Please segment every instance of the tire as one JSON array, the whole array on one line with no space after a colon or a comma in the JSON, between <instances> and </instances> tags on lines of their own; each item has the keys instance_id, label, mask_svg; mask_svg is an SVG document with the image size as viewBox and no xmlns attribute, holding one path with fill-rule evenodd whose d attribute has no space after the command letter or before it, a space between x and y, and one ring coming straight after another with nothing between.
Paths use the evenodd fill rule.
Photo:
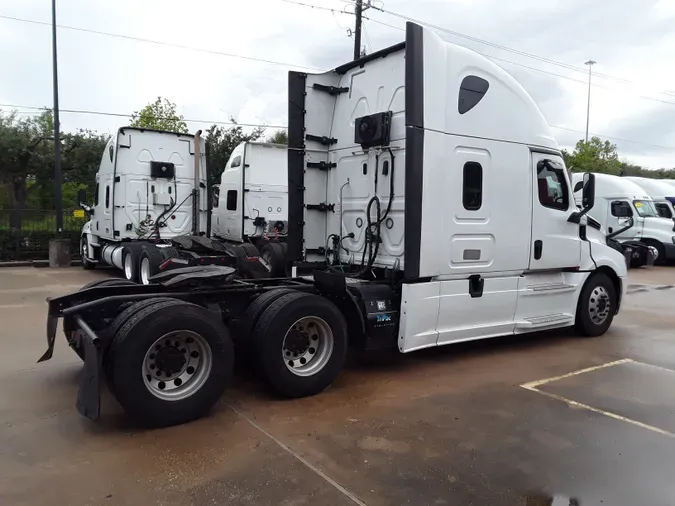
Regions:
<instances>
[{"instance_id":1,"label":"tire","mask_svg":"<svg viewBox=\"0 0 675 506\"><path fill-rule=\"evenodd\" d=\"M79 341L78 336L75 335L74 324L73 320L69 317L65 316L63 323L63 331L70 346L79 358L84 361L84 349ZM91 288L102 286L121 286L134 284L124 279L104 279L90 282L83 286L77 291L82 291Z\"/></svg>"},{"instance_id":2,"label":"tire","mask_svg":"<svg viewBox=\"0 0 675 506\"><path fill-rule=\"evenodd\" d=\"M167 247L158 248L163 258L163 260L167 260L173 258L175 258L179 256L178 250L174 247L169 246Z\"/></svg>"},{"instance_id":3,"label":"tire","mask_svg":"<svg viewBox=\"0 0 675 506\"><path fill-rule=\"evenodd\" d=\"M259 257L260 253L257 248L253 244L249 243L244 243L240 245L240 247L245 253L247 257Z\"/></svg>"},{"instance_id":4,"label":"tire","mask_svg":"<svg viewBox=\"0 0 675 506\"><path fill-rule=\"evenodd\" d=\"M615 315L617 306L617 294L613 283L609 276L603 273L595 273L589 277L582 290L578 304L575 325L577 332L583 336L590 337L596 337L605 333L609 328Z\"/></svg>"},{"instance_id":5,"label":"tire","mask_svg":"<svg viewBox=\"0 0 675 506\"><path fill-rule=\"evenodd\" d=\"M94 269L96 264L88 260L87 256L89 249L88 239L86 235L83 235L80 242L80 250L82 261L82 265L83 269L88 270Z\"/></svg>"},{"instance_id":6,"label":"tire","mask_svg":"<svg viewBox=\"0 0 675 506\"><path fill-rule=\"evenodd\" d=\"M115 354L115 349L117 341L115 337L124 324L133 316L146 308L157 305L168 306L182 303L182 300L166 297L157 297L134 303L123 310L113 321L109 328L109 335L113 340L109 348L105 353L103 360L103 365L108 385L111 392L116 397L113 378L114 370L113 363ZM117 280L121 282L127 280Z\"/></svg>"},{"instance_id":7,"label":"tire","mask_svg":"<svg viewBox=\"0 0 675 506\"><path fill-rule=\"evenodd\" d=\"M228 331L214 315L200 306L184 302L165 301L150 305L135 312L119 329L110 350L111 359L110 376L116 398L128 414L147 427L161 427L181 424L204 416L219 399L231 380L234 361L233 347ZM158 348L171 351L164 355L161 365L159 354L151 353ZM168 374L172 374L168 380L162 379Z\"/></svg>"},{"instance_id":8,"label":"tire","mask_svg":"<svg viewBox=\"0 0 675 506\"><path fill-rule=\"evenodd\" d=\"M144 244L141 248L139 258L139 272L138 274L140 283L144 285L150 284L150 278L159 273L160 264L165 260L159 248L152 244Z\"/></svg>"},{"instance_id":9,"label":"tire","mask_svg":"<svg viewBox=\"0 0 675 506\"><path fill-rule=\"evenodd\" d=\"M653 240L642 241L647 245L653 247L658 251L658 255L654 262L655 265L666 265L667 261L666 258L665 247L661 242Z\"/></svg>"},{"instance_id":10,"label":"tire","mask_svg":"<svg viewBox=\"0 0 675 506\"><path fill-rule=\"evenodd\" d=\"M139 282L140 249L141 245L137 244L131 244L124 247L123 252L123 273L126 279L135 283Z\"/></svg>"},{"instance_id":11,"label":"tire","mask_svg":"<svg viewBox=\"0 0 675 506\"><path fill-rule=\"evenodd\" d=\"M282 245L276 242L268 242L262 246L260 255L264 265L267 269L269 271L270 277L281 277L285 276L286 264L284 251Z\"/></svg>"},{"instance_id":12,"label":"tire","mask_svg":"<svg viewBox=\"0 0 675 506\"><path fill-rule=\"evenodd\" d=\"M237 325L234 337L235 343L243 349L251 348L253 330L258 320L265 310L276 300L283 295L290 293L303 293L287 288L277 288L263 293L253 300L244 313Z\"/></svg>"},{"instance_id":13,"label":"tire","mask_svg":"<svg viewBox=\"0 0 675 506\"><path fill-rule=\"evenodd\" d=\"M304 397L319 393L329 386L337 376L345 363L348 345L347 334L347 325L340 311L333 303L318 295L297 292L284 295L270 304L258 321L253 332L256 359L260 364L262 375L270 387L281 395L292 398ZM294 344L286 340L287 333L294 328L299 332L289 337L294 338ZM315 330L317 334L309 334ZM294 360L287 360L289 356Z\"/></svg>"}]
</instances>

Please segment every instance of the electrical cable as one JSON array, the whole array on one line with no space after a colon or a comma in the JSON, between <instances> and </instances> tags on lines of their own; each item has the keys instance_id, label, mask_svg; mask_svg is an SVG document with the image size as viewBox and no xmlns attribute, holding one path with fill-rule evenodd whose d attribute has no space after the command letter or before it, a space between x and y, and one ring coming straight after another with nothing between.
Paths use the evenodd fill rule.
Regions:
<instances>
[{"instance_id":1,"label":"electrical cable","mask_svg":"<svg viewBox=\"0 0 675 506\"><path fill-rule=\"evenodd\" d=\"M120 34L78 27L56 24L57 28L88 33L105 36L165 46L228 57L242 59L262 63L287 67L293 67L308 70L312 70L316 71L321 69L306 66L290 64L289 63L249 56L189 46L173 43ZM0 18L3 19L32 24L48 26L52 26L52 22L47 22L28 19L0 14Z\"/></svg>"}]
</instances>

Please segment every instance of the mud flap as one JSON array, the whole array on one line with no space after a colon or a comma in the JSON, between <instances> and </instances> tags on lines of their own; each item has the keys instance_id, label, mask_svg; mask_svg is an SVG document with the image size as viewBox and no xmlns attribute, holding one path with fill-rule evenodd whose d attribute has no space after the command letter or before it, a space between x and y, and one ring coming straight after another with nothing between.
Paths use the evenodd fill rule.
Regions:
<instances>
[{"instance_id":1,"label":"mud flap","mask_svg":"<svg viewBox=\"0 0 675 506\"><path fill-rule=\"evenodd\" d=\"M82 340L84 351L84 368L81 378L76 405L78 412L84 416L93 420L97 420L100 415L100 388L102 364L102 353L99 347L96 343L98 340L95 335L90 334L88 326L79 322L82 329Z\"/></svg>"},{"instance_id":2,"label":"mud flap","mask_svg":"<svg viewBox=\"0 0 675 506\"><path fill-rule=\"evenodd\" d=\"M44 354L39 358L38 363L51 359L53 355L53 351L55 343L55 338L57 329L58 321L58 317L49 316L47 320L47 341L48 347Z\"/></svg>"}]
</instances>

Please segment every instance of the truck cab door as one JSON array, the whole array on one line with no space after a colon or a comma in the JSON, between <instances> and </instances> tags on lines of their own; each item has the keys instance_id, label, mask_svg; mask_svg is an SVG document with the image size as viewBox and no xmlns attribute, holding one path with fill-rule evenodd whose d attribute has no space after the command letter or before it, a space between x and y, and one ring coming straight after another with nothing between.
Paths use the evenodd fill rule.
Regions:
<instances>
[{"instance_id":1,"label":"truck cab door","mask_svg":"<svg viewBox=\"0 0 675 506\"><path fill-rule=\"evenodd\" d=\"M610 234L617 230L623 228L627 225L630 218L634 216L631 204L627 199L614 199L609 202L607 213L607 233ZM624 240L633 239L637 237L641 237L641 220L636 220L633 227L627 230L614 238L618 240Z\"/></svg>"},{"instance_id":2,"label":"truck cab door","mask_svg":"<svg viewBox=\"0 0 675 506\"><path fill-rule=\"evenodd\" d=\"M243 158L242 154L233 153L223 174L219 188L219 199L217 211L217 226L219 230L219 234L222 238L234 241L242 241L243 227Z\"/></svg>"},{"instance_id":3,"label":"truck cab door","mask_svg":"<svg viewBox=\"0 0 675 506\"><path fill-rule=\"evenodd\" d=\"M581 240L579 236L579 225L568 221L569 217L576 209L562 159L556 155L532 152L533 201L532 212L532 228L529 270L554 270L579 266L581 257Z\"/></svg>"}]
</instances>

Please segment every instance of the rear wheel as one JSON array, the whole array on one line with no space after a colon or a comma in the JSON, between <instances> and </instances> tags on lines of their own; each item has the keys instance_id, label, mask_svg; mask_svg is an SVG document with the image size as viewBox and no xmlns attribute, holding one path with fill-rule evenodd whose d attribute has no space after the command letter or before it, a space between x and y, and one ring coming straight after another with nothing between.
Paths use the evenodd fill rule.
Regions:
<instances>
[{"instance_id":1,"label":"rear wheel","mask_svg":"<svg viewBox=\"0 0 675 506\"><path fill-rule=\"evenodd\" d=\"M612 280L605 274L600 272L590 276L583 287L578 304L575 325L576 329L581 335L589 337L595 337L604 334L609 328L616 312L617 304L617 294Z\"/></svg>"},{"instance_id":2,"label":"rear wheel","mask_svg":"<svg viewBox=\"0 0 675 506\"><path fill-rule=\"evenodd\" d=\"M159 248L152 244L146 244L141 247L141 250L139 260L139 277L141 284L147 285L151 283L150 278L159 273L160 266L164 259L164 258Z\"/></svg>"},{"instance_id":3,"label":"rear wheel","mask_svg":"<svg viewBox=\"0 0 675 506\"><path fill-rule=\"evenodd\" d=\"M280 243L274 242L268 242L263 245L261 249L261 262L269 272L270 277L282 277L285 275L286 265L284 249Z\"/></svg>"},{"instance_id":4,"label":"rear wheel","mask_svg":"<svg viewBox=\"0 0 675 506\"><path fill-rule=\"evenodd\" d=\"M77 355L84 361L84 348L81 341L82 337L79 330L75 330L74 322L71 317L66 316L63 320L63 331L70 346ZM78 291L82 291L90 288L108 286L120 286L131 285L134 283L121 279L103 279L90 282L79 289Z\"/></svg>"},{"instance_id":5,"label":"rear wheel","mask_svg":"<svg viewBox=\"0 0 675 506\"><path fill-rule=\"evenodd\" d=\"M261 366L261 371L267 383L280 394L289 397L302 397L316 394L328 387L338 375L345 362L347 350L347 325L338 308L328 300L318 295L297 292L284 295L270 304L259 319L253 332L256 357Z\"/></svg>"},{"instance_id":6,"label":"rear wheel","mask_svg":"<svg viewBox=\"0 0 675 506\"><path fill-rule=\"evenodd\" d=\"M136 244L131 244L123 248L123 271L126 279L135 283L139 283L139 266L140 246Z\"/></svg>"},{"instance_id":7,"label":"rear wheel","mask_svg":"<svg viewBox=\"0 0 675 506\"><path fill-rule=\"evenodd\" d=\"M216 317L204 308L190 303L167 301L148 306L133 313L117 332L111 350L111 378L116 398L128 413L146 426L168 426L187 422L205 415L217 401L231 380L234 359L232 343L228 331Z\"/></svg>"},{"instance_id":8,"label":"rear wheel","mask_svg":"<svg viewBox=\"0 0 675 506\"><path fill-rule=\"evenodd\" d=\"M244 243L239 246L245 253L247 257L258 257L261 255L256 247L256 246L250 243Z\"/></svg>"}]
</instances>

